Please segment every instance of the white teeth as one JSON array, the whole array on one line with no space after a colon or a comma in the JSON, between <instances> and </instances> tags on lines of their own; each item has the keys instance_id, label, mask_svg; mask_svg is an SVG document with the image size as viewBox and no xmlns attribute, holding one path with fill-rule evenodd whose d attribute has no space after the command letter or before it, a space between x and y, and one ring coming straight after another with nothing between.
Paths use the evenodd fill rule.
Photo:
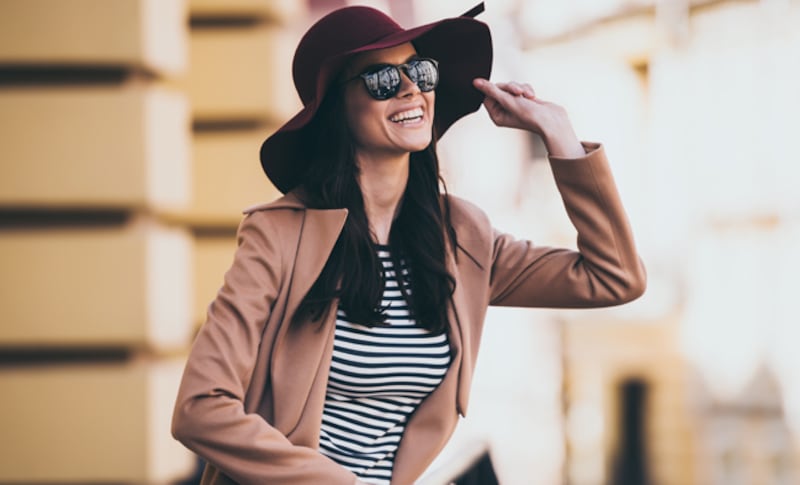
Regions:
<instances>
[{"instance_id":1,"label":"white teeth","mask_svg":"<svg viewBox=\"0 0 800 485\"><path fill-rule=\"evenodd\" d=\"M390 121L395 122L402 122L406 121L420 118L423 116L423 112L422 108L417 108L399 113L398 113L390 117Z\"/></svg>"}]
</instances>

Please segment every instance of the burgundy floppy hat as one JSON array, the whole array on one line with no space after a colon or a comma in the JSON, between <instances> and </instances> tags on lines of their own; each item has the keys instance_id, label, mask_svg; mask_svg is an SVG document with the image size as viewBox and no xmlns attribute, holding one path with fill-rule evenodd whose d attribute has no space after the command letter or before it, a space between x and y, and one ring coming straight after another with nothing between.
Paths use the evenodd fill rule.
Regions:
<instances>
[{"instance_id":1,"label":"burgundy floppy hat","mask_svg":"<svg viewBox=\"0 0 800 485\"><path fill-rule=\"evenodd\" d=\"M350 59L358 53L395 46L411 41L421 56L433 58L439 62L440 78L436 93L434 130L440 136L457 120L479 108L484 96L472 86L472 80L477 77L488 78L491 72L492 56L491 36L487 25L472 18L484 10L482 2L462 16L438 21L410 29L404 29L388 16L376 9L360 6L346 7L332 12L315 23L303 36L294 55L293 68L294 83L304 108L263 142L260 152L261 165L267 176L281 192L286 193L299 184L306 165L302 147L310 142L304 131L314 117L332 82Z\"/></svg>"}]
</instances>

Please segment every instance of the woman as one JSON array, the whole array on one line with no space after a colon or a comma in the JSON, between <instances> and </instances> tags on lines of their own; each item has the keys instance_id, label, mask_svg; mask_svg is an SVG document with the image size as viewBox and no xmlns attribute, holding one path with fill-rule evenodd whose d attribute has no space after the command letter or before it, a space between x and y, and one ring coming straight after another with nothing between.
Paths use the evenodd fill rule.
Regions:
<instances>
[{"instance_id":1,"label":"woman","mask_svg":"<svg viewBox=\"0 0 800 485\"><path fill-rule=\"evenodd\" d=\"M268 483L295 484L412 483L442 449L466 407L487 305L542 307L594 307L628 302L644 292L645 276L601 146L579 142L562 107L540 100L526 83L490 83L491 39L486 25L472 18L482 6L462 16L406 30L377 10L350 6L327 15L308 30L295 53L293 77L305 108L262 144L261 161L267 176L286 196L248 210L238 233L239 249L189 357L175 408L173 434L209 462L202 483ZM578 231L579 252L536 246L495 231L484 214L471 204L441 192L435 142L459 118L478 109L482 102L496 125L525 129L543 136L568 214Z\"/></svg>"}]
</instances>

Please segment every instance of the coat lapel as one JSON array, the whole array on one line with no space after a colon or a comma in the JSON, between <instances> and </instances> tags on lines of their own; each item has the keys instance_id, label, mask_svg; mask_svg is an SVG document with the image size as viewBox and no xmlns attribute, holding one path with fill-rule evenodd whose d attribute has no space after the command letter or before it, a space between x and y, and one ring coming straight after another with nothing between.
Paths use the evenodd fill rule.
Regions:
<instances>
[{"instance_id":1,"label":"coat lapel","mask_svg":"<svg viewBox=\"0 0 800 485\"><path fill-rule=\"evenodd\" d=\"M457 283L452 299L448 304L448 334L451 356L450 368L438 388L422 402L408 423L395 458L394 472L391 484L407 484L421 474L445 444L457 422L457 414L464 414L466 401L462 391L469 369L465 369L465 346L469 341L469 335L456 309L461 307L465 298L464 289ZM446 262L448 271L458 280L459 269L453 254L448 247Z\"/></svg>"},{"instance_id":2,"label":"coat lapel","mask_svg":"<svg viewBox=\"0 0 800 485\"><path fill-rule=\"evenodd\" d=\"M461 284L457 284L451 299L448 313L450 329L450 340L452 359L451 367L458 372L458 378L457 393L455 397L456 407L459 414L464 415L466 410L466 404L468 396L463 396L462 390L470 386L464 386L465 379L472 377L464 374L469 372L469 363L463 360L468 357L468 352L464 351L470 347L469 334L464 327L466 323L460 319L457 309L464 308L464 289ZM447 270L459 282L459 269L452 253L448 250L447 257Z\"/></svg>"},{"instance_id":3,"label":"coat lapel","mask_svg":"<svg viewBox=\"0 0 800 485\"><path fill-rule=\"evenodd\" d=\"M304 297L322 270L342 229L347 216L347 210L322 210L306 209L290 278L285 317L276 339L272 354L271 376L273 389L275 426L287 435L296 427L305 410L301 404L307 402L320 366L326 364L322 361L333 336L333 319L328 315L321 324L310 322L292 326L289 322Z\"/></svg>"}]
</instances>

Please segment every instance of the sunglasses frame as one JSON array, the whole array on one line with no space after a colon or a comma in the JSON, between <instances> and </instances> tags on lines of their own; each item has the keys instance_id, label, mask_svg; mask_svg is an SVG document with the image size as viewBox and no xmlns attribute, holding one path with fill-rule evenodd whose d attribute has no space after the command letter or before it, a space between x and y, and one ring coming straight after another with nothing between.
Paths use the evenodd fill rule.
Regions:
<instances>
[{"instance_id":1,"label":"sunglasses frame","mask_svg":"<svg viewBox=\"0 0 800 485\"><path fill-rule=\"evenodd\" d=\"M405 63L395 65L387 63L383 63L370 66L363 72L355 76L344 81L344 84L360 78L363 82L365 89L372 98L380 101L389 99L395 96L399 92L402 81L391 87L389 92L384 95L377 93L369 87L368 78L387 68L392 68L399 74L398 79L401 79L403 72L419 88L421 92L429 92L435 90L438 85L440 74L438 61L434 59L425 57L417 57ZM409 72L410 64L424 62L430 62L433 66L436 74L434 83L432 87L425 89L420 85L418 80L414 80Z\"/></svg>"}]
</instances>

